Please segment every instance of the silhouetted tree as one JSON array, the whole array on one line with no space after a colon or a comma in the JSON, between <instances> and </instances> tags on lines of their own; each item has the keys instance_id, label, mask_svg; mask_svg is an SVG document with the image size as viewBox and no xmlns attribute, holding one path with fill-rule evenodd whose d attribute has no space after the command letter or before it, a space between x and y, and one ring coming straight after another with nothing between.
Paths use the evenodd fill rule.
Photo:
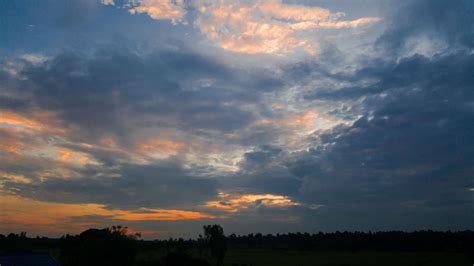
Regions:
<instances>
[{"instance_id":1,"label":"silhouetted tree","mask_svg":"<svg viewBox=\"0 0 474 266\"><path fill-rule=\"evenodd\" d=\"M315 234L303 233L292 233L272 235L263 235L259 233L244 235L237 235L233 234L225 239L222 227L215 225L206 225L204 229L204 234L197 240L172 239L166 240L137 240L138 235L128 235L125 227L118 226L104 229L91 229L75 236L66 235L60 239L54 239L42 237L29 238L25 233L11 233L0 236L0 255L34 252L36 250L52 250L61 249L60 258L63 266L90 265L110 265L119 266L132 265L136 266L181 265L206 265L204 254L208 254L214 258L218 265L222 265L223 260L227 247L239 249L241 248L287 250L295 249L314 250L354 251L365 250L400 252L465 252L474 263L474 231L438 232L429 230L425 231L405 232L398 231L378 232L340 232L326 233L320 232ZM165 256L156 250L168 250ZM141 252L140 256L135 256L137 250ZM193 253L196 249L204 252Z\"/></svg>"},{"instance_id":2,"label":"silhouetted tree","mask_svg":"<svg viewBox=\"0 0 474 266\"><path fill-rule=\"evenodd\" d=\"M210 251L212 256L216 258L216 265L222 265L223 260L227 249L226 240L223 229L220 225L214 224L216 225L207 225L203 226L204 232L204 240L206 245Z\"/></svg>"},{"instance_id":3,"label":"silhouetted tree","mask_svg":"<svg viewBox=\"0 0 474 266\"><path fill-rule=\"evenodd\" d=\"M127 235L127 228L120 226L112 226L114 227L103 229L89 229L76 236L67 236L62 239L61 248L61 261L63 266L79 266L86 265L95 266L104 265L125 266L132 265L135 254L135 241L136 236Z\"/></svg>"}]
</instances>

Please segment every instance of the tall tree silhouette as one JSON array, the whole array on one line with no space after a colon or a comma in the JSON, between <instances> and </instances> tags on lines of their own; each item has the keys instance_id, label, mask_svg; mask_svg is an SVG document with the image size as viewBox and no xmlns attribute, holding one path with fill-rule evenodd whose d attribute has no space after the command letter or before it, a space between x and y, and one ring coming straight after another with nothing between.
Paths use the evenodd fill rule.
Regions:
<instances>
[{"instance_id":1,"label":"tall tree silhouette","mask_svg":"<svg viewBox=\"0 0 474 266\"><path fill-rule=\"evenodd\" d=\"M216 258L216 265L222 265L223 260L227 249L226 240L223 229L220 225L214 224L216 225L207 225L203 226L204 232L204 240L206 245L210 251L212 256Z\"/></svg>"}]
</instances>

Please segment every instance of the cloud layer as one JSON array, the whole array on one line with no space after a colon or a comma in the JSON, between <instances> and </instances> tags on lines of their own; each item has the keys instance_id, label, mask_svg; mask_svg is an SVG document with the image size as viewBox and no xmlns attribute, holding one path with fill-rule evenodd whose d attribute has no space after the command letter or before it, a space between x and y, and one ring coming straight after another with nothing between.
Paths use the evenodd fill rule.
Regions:
<instances>
[{"instance_id":1,"label":"cloud layer","mask_svg":"<svg viewBox=\"0 0 474 266\"><path fill-rule=\"evenodd\" d=\"M346 15L342 12L334 13L327 9L300 5L291 5L285 4L278 0L266 1L198 1L187 4L183 1L139 0L125 5L129 12L133 14L145 13L155 20L170 20L174 23L183 22L187 13L186 7L193 10L196 14L194 23L197 28L212 41L222 48L233 52L249 54L283 54L291 52L295 49L300 49L311 54L315 54L319 52L318 42L309 37L308 31L327 29L356 28L378 22L381 18L373 17L365 17L353 20L340 20Z\"/></svg>"},{"instance_id":2,"label":"cloud layer","mask_svg":"<svg viewBox=\"0 0 474 266\"><path fill-rule=\"evenodd\" d=\"M204 222L222 223L228 232L246 233L258 231L269 233L292 231L458 229L471 228L473 223L474 122L474 63L472 35L473 9L469 1L415 1L393 2L378 13L347 6L342 14L334 2L322 7L276 1L163 1L142 0L75 2L81 16L64 18L67 7L51 2L51 14L40 20L29 15L26 23L13 18L19 7L12 3L0 12L14 22L9 30L0 32L16 45L0 45L0 121L0 231L28 230L39 234L58 235L91 227L121 224L149 233L149 237L194 236ZM70 37L65 29L74 29L78 36ZM34 41L25 44L20 33Z\"/></svg>"}]
</instances>

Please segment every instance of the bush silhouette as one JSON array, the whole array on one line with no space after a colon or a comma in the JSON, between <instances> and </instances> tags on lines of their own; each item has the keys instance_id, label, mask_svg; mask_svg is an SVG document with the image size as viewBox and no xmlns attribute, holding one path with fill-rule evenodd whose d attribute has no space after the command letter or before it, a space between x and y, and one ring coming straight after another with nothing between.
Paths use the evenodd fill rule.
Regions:
<instances>
[{"instance_id":1,"label":"bush silhouette","mask_svg":"<svg viewBox=\"0 0 474 266\"><path fill-rule=\"evenodd\" d=\"M89 229L76 236L69 236L63 237L61 244L61 264L65 266L80 266L84 265L95 266L104 265L125 266L132 265L136 251L135 246L134 236L127 235L127 227L115 226L114 227L103 229Z\"/></svg>"}]
</instances>

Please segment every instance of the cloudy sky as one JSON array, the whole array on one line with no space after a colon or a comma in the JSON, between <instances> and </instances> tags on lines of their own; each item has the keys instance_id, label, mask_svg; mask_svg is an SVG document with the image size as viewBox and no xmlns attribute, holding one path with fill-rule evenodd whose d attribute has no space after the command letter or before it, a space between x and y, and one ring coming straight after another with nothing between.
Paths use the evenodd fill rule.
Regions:
<instances>
[{"instance_id":1,"label":"cloudy sky","mask_svg":"<svg viewBox=\"0 0 474 266\"><path fill-rule=\"evenodd\" d=\"M124 225L148 238L196 237L203 224L216 223L223 225L226 233L364 230L473 229L474 221L474 5L472 0L437 1L427 0L309 0L305 1L255 0L230 1L186 0L22 0L0 2L0 233L26 231L31 235L59 236L93 227Z\"/></svg>"}]
</instances>

